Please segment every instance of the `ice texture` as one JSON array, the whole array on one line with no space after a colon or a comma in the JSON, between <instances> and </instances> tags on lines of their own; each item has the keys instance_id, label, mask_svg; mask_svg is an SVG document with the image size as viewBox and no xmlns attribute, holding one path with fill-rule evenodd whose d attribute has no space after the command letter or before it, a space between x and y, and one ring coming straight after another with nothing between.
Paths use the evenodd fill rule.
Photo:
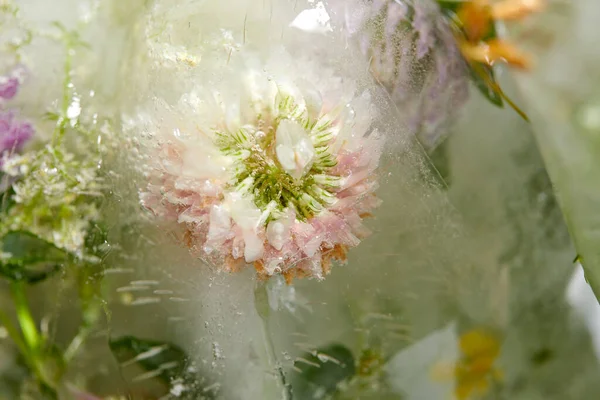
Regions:
<instances>
[{"instance_id":1,"label":"ice texture","mask_svg":"<svg viewBox=\"0 0 600 400\"><path fill-rule=\"evenodd\" d=\"M360 48L345 39L334 19L323 25L298 24L297 16L324 7L315 1L269 0L170 0L20 1L24 18L37 32L30 48L24 53L33 81L19 93L17 105L39 127L40 142L51 137L43 112L60 99L65 51L41 34L54 19L71 29L77 29L92 50L75 54L73 80L81 99L81 116L107 115L99 140L112 148L101 164L109 184L99 211L108 228L109 253L103 266L103 308L109 312L95 328L84 353L72 362L65 378L69 383L84 381L91 398L113 394L164 393L164 388L132 362L117 363L107 348L107 339L130 335L177 344L189 355L185 368L206 399L284 399L299 366L317 362L337 365L332 345L345 346L355 357L357 374L335 394L338 399L372 398L383 399L474 395L458 367L469 365L466 355L485 346L484 373L474 378L487 395L519 399L593 398L598 391L598 363L590 336L597 313L567 290L577 247L590 282L595 283L594 184L594 133L597 129L597 101L593 85L576 80L582 73L596 80L592 17L598 9L593 0L570 5L559 27L541 25L553 35L550 47L535 50L540 58L536 70L517 79L534 124L530 126L508 110L497 109L474 95L449 139L428 156L407 127L405 110L395 106L370 75ZM366 225L373 233L348 253L348 264L335 266L325 280L295 280L291 286L278 276L261 283L250 265L235 273L222 272L190 253L176 224L165 224L141 207L139 195L148 184L149 146L157 136L156 126L194 128L194 120L212 116L189 96L177 119L170 112L191 89L222 88L234 99L240 90L226 81L228 68L236 72L242 47L258 55L258 60L275 59L279 76L298 72L301 57L312 59L319 69L331 71L341 80L332 86L368 92L376 113L359 116L358 123L376 128L386 139L380 166L379 205ZM76 289L61 275L30 292L36 317L50 315L59 323L53 338L63 342L75 329ZM15 351L3 340L0 391L18 370L14 367ZM183 398L190 383L177 381L170 386L170 398ZM502 83L511 95L517 92L509 76L501 70ZM7 289L0 287L0 306L9 304ZM167 131L172 135L186 134L182 128ZM197 160L201 168L213 167L205 160ZM61 398L73 396L66 386Z\"/></svg>"}]
</instances>

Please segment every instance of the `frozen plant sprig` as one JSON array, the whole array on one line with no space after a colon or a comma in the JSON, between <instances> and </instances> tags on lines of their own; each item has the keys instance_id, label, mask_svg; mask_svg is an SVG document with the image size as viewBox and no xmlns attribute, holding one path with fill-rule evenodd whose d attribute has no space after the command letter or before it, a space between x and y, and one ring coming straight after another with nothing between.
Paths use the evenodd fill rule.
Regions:
<instances>
[{"instance_id":1,"label":"frozen plant sprig","mask_svg":"<svg viewBox=\"0 0 600 400\"><path fill-rule=\"evenodd\" d=\"M14 193L12 197L13 205L9 208L0 225L0 236L9 231L26 230L81 258L85 256L84 248L86 232L91 223L98 220L99 214L95 201L101 194L102 185L97 177L97 166L93 163L79 161L74 155L63 148L49 146L37 151L30 152L8 159L3 168L7 175L18 179L12 186Z\"/></svg>"},{"instance_id":2,"label":"frozen plant sprig","mask_svg":"<svg viewBox=\"0 0 600 400\"><path fill-rule=\"evenodd\" d=\"M79 120L81 110L80 101L74 90L74 86L71 81L71 51L73 44L72 36L61 30L64 34L67 51L61 108L56 112L48 115L56 121L52 143L45 146L41 149L31 151L24 154L5 158L2 170L13 182L12 187L11 206L4 213L0 228L0 234L18 230L28 231L82 259L87 258L90 262L94 257L86 253L85 244L86 233L92 223L98 220L99 216L97 204L103 186L98 175L98 166L101 156L96 146L83 145L89 154L83 160L64 145L64 137L67 131L75 132L79 137L74 142L89 140L90 133Z\"/></svg>"},{"instance_id":3,"label":"frozen plant sprig","mask_svg":"<svg viewBox=\"0 0 600 400\"><path fill-rule=\"evenodd\" d=\"M83 46L77 31L69 31L58 23L52 24L53 28L45 32L26 28L26 23L18 18L18 8L9 12L0 9L0 23L10 27L0 39L0 48L19 66L0 80L0 141L2 162L0 168L4 193L0 197L0 275L9 281L18 328L12 325L12 319L8 311L0 310L0 321L19 350L27 366L30 377L21 388L21 397L29 390L46 398L57 398L68 363L81 351L82 344L91 331L100 314L99 288L105 237L101 228L99 205L104 187L101 167L106 148L102 139L106 132L98 126L98 115L88 113L74 83L74 56L77 49ZM62 93L58 93L57 109L44 115L45 119L55 122L51 142L42 142L43 134L37 135L21 155L25 143L33 134L33 125L20 120L14 111L1 111L17 93L27 70L19 63L32 36L54 40L66 48ZM42 281L61 269L68 272L65 276L77 278L82 315L79 331L64 351L48 335L47 329L40 328L29 309L27 297L28 286ZM36 123L36 131L41 134L48 123Z\"/></svg>"},{"instance_id":4,"label":"frozen plant sprig","mask_svg":"<svg viewBox=\"0 0 600 400\"><path fill-rule=\"evenodd\" d=\"M155 125L148 128L153 132L146 173L150 183L141 193L142 204L163 220L176 221L182 229L181 239L194 253L219 269L235 271L251 263L263 279L281 272L289 282L295 277L313 277L321 279L329 272L332 259L345 262L347 251L371 233L362 222L380 203L374 193L378 185L377 172L383 139L377 131L370 128L373 108L368 93L358 94L351 90L346 99L333 90L321 89L340 82L335 75L323 77L314 85L307 80L287 76L273 77L263 70L250 68L235 72L246 77L241 94L231 97L229 93L207 88L184 96L176 107L160 104L166 122L189 118L196 124ZM315 70L313 63L305 60L304 70Z\"/></svg>"}]
</instances>

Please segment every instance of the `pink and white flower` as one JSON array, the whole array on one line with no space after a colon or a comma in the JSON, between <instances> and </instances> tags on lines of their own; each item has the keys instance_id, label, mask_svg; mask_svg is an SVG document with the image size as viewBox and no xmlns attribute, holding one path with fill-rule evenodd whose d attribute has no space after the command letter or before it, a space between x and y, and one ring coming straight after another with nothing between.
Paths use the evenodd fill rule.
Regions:
<instances>
[{"instance_id":1,"label":"pink and white flower","mask_svg":"<svg viewBox=\"0 0 600 400\"><path fill-rule=\"evenodd\" d=\"M380 204L374 193L377 188L377 174L383 139L377 130L370 128L374 110L368 92L359 92L328 71L318 70L311 60L297 60L297 69L278 70L267 65L258 68L245 65L243 72L244 79L234 91L203 87L188 93L174 106L159 104L160 115L149 140L152 144L146 171L149 182L140 195L142 204L158 218L177 223L182 230L181 239L195 255L221 270L234 271L251 263L263 279L281 272L288 280L306 276L321 279L330 271L331 260L345 261L347 251L371 233L362 221ZM324 82L322 75L332 74Z\"/></svg>"}]
</instances>

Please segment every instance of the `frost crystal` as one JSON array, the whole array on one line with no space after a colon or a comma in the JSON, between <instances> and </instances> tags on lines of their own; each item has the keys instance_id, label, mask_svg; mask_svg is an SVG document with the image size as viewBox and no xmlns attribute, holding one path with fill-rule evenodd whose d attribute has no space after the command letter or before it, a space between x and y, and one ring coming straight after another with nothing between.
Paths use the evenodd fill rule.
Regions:
<instances>
[{"instance_id":1,"label":"frost crystal","mask_svg":"<svg viewBox=\"0 0 600 400\"><path fill-rule=\"evenodd\" d=\"M372 108L368 92L357 96L354 90L346 90L338 77L331 75L311 84L302 78L314 74L328 75L308 60L296 60L299 70L278 74L266 73L270 69L245 66L241 74L247 77L234 94L227 88L220 92L211 87L184 95L176 107L160 105L165 114L161 121L174 121L167 126L155 127L147 172L150 182L141 195L142 204L157 216L179 223L183 230L182 239L192 252L218 268L234 272L250 262L263 279L279 272L289 281L296 277L322 277L329 272L331 260L345 261L347 250L358 245L369 232L362 222L379 203L374 193L377 186L377 170L383 141L378 132L369 129ZM178 122L174 116L191 109L194 111L180 120L193 119L185 123Z\"/></svg>"}]
</instances>

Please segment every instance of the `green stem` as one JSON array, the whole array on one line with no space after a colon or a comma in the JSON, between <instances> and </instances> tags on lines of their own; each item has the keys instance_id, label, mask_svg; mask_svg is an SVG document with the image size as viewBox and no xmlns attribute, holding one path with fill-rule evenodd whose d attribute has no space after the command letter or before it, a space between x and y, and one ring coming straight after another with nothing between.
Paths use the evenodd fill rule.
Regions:
<instances>
[{"instance_id":1,"label":"green stem","mask_svg":"<svg viewBox=\"0 0 600 400\"><path fill-rule=\"evenodd\" d=\"M27 355L27 348L23 340L19 331L13 324L10 318L4 311L0 309L0 322L4 327L13 341L17 346L20 352L25 356Z\"/></svg>"},{"instance_id":2,"label":"green stem","mask_svg":"<svg viewBox=\"0 0 600 400\"><path fill-rule=\"evenodd\" d=\"M71 83L72 57L73 48L70 37L64 38L67 42L64 70L63 91L63 95L60 112L60 115L53 133L53 145L59 145L62 140L65 133L68 120L67 114L71 99L72 84ZM67 35L67 33L63 31L63 35Z\"/></svg>"},{"instance_id":3,"label":"green stem","mask_svg":"<svg viewBox=\"0 0 600 400\"><path fill-rule=\"evenodd\" d=\"M41 389L52 399L57 399L55 388L55 383L48 379L44 371L43 339L39 332L36 324L30 311L25 292L25 286L23 282L11 282L11 288L12 296L16 311L17 319L19 323L24 340L20 342L20 346L22 353L31 369L36 377Z\"/></svg>"},{"instance_id":4,"label":"green stem","mask_svg":"<svg viewBox=\"0 0 600 400\"><path fill-rule=\"evenodd\" d=\"M25 342L25 343L34 356L38 353L41 347L41 338L36 325L29 309L25 293L24 284L21 282L12 282L11 285L12 297L15 304L17 317Z\"/></svg>"},{"instance_id":5,"label":"green stem","mask_svg":"<svg viewBox=\"0 0 600 400\"><path fill-rule=\"evenodd\" d=\"M268 302L267 283L258 281L255 284L254 295L255 309L261 320L263 339L266 352L267 363L269 369L273 369L277 376L277 389L280 393L280 398L286 400L293 400L293 395L292 388L285 375L283 368L277 358L268 323L270 314L270 306Z\"/></svg>"}]
</instances>

